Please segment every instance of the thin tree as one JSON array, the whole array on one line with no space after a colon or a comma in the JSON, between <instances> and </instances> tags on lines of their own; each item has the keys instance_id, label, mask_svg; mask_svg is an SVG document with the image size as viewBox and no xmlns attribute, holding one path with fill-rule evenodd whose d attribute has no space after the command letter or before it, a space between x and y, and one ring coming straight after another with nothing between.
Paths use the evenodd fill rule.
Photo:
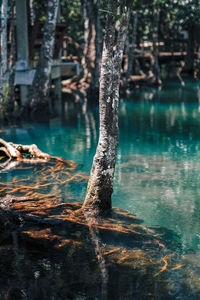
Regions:
<instances>
[{"instance_id":1,"label":"thin tree","mask_svg":"<svg viewBox=\"0 0 200 300\"><path fill-rule=\"evenodd\" d=\"M30 23L32 27L35 23L36 17L34 4L34 0L29 0L29 4L30 16Z\"/></svg>"},{"instance_id":2,"label":"thin tree","mask_svg":"<svg viewBox=\"0 0 200 300\"><path fill-rule=\"evenodd\" d=\"M152 60L153 67L152 65L154 75L155 77L155 83L159 85L162 84L160 73L160 68L158 54L158 33L159 25L160 11L158 6L159 2L156 0L153 3L153 31L152 33L153 49L152 53L153 57L153 62Z\"/></svg>"},{"instance_id":3,"label":"thin tree","mask_svg":"<svg viewBox=\"0 0 200 300\"><path fill-rule=\"evenodd\" d=\"M1 22L0 41L0 99L2 103L5 100L7 87L7 13L8 5L7 0L2 0L1 9Z\"/></svg>"},{"instance_id":4,"label":"thin tree","mask_svg":"<svg viewBox=\"0 0 200 300\"><path fill-rule=\"evenodd\" d=\"M135 56L136 41L137 33L137 29L138 17L136 12L135 11L132 13L133 17L133 29L132 33L131 48L129 49L128 56L128 66L126 74L126 83L132 74L133 65Z\"/></svg>"},{"instance_id":5,"label":"thin tree","mask_svg":"<svg viewBox=\"0 0 200 300\"><path fill-rule=\"evenodd\" d=\"M42 107L46 110L48 110L48 101L50 89L51 77L51 70L53 61L53 57L55 41L55 35L57 16L58 12L59 0L49 0L47 4L47 16L46 21L44 27L43 41L41 47L39 60L37 66L36 73L33 84L31 88L27 101L28 105L30 102L31 112L37 112Z\"/></svg>"},{"instance_id":6,"label":"thin tree","mask_svg":"<svg viewBox=\"0 0 200 300\"><path fill-rule=\"evenodd\" d=\"M100 0L97 0L96 3L96 11L95 18L96 16L95 26L96 30L95 41L95 66L92 78L90 87L94 93L99 90L99 76L100 64L102 49L102 42L101 37L102 37L101 33L101 29L100 12Z\"/></svg>"},{"instance_id":7,"label":"thin tree","mask_svg":"<svg viewBox=\"0 0 200 300\"><path fill-rule=\"evenodd\" d=\"M8 113L12 113L14 109L15 95L14 77L15 73L14 71L16 52L16 45L15 26L14 16L15 12L15 0L10 0L10 17L9 36L10 45L9 54L9 80L8 93L8 97L6 105L6 110Z\"/></svg>"},{"instance_id":8,"label":"thin tree","mask_svg":"<svg viewBox=\"0 0 200 300\"><path fill-rule=\"evenodd\" d=\"M83 0L82 3L83 10L84 26L84 46L82 62L83 70L83 76L84 80L87 80L92 77L92 74L94 70L95 50L95 38L96 32L95 28L94 11L94 0Z\"/></svg>"},{"instance_id":9,"label":"thin tree","mask_svg":"<svg viewBox=\"0 0 200 300\"><path fill-rule=\"evenodd\" d=\"M100 135L98 144L94 158L86 195L83 205L83 209L89 211L95 211L102 212L111 208L111 197L113 190L113 181L115 168L117 147L118 143L118 111L119 95L120 73L124 47L129 20L131 1L127 0L123 1L109 0L108 3L108 8L102 59L100 81L99 107L100 111ZM119 19L116 14L117 8L119 4L123 4L123 9L122 14ZM116 41L115 38L115 27L117 18L120 20L120 25Z\"/></svg>"}]
</instances>

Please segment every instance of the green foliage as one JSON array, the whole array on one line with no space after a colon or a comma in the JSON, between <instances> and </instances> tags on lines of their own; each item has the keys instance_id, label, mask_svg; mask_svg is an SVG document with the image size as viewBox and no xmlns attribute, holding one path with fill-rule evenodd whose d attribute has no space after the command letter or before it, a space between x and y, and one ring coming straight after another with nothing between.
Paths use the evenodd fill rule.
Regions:
<instances>
[{"instance_id":1,"label":"green foliage","mask_svg":"<svg viewBox=\"0 0 200 300\"><path fill-rule=\"evenodd\" d=\"M80 0L69 0L67 1L61 1L61 21L63 21L66 25L66 35L70 36L71 37L76 41L79 43L82 43L84 39L84 34L83 29L84 31L83 11L82 7L81 2Z\"/></svg>"}]
</instances>

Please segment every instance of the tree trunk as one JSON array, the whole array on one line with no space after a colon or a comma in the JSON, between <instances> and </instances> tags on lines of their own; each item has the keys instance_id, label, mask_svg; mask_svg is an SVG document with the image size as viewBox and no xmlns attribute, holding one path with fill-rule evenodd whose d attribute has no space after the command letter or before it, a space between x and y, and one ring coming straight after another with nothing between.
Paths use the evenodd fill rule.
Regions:
<instances>
[{"instance_id":1,"label":"tree trunk","mask_svg":"<svg viewBox=\"0 0 200 300\"><path fill-rule=\"evenodd\" d=\"M48 101L50 89L51 77L51 71L53 59L54 46L55 42L55 33L57 16L59 3L59 0L49 0L47 6L47 18L44 27L44 31L43 40L41 48L39 61L37 66L35 78L29 94L29 99L26 100L30 103L31 111L33 114L41 110L41 106L45 111L48 111Z\"/></svg>"},{"instance_id":2,"label":"tree trunk","mask_svg":"<svg viewBox=\"0 0 200 300\"><path fill-rule=\"evenodd\" d=\"M194 30L194 25L192 24L190 24L188 32L189 32L188 47L187 51L187 55L185 61L184 71L193 75L194 68L195 48Z\"/></svg>"},{"instance_id":3,"label":"tree trunk","mask_svg":"<svg viewBox=\"0 0 200 300\"><path fill-rule=\"evenodd\" d=\"M31 26L33 26L35 22L36 17L35 13L34 0L29 0L29 4L30 16L30 22Z\"/></svg>"},{"instance_id":4,"label":"tree trunk","mask_svg":"<svg viewBox=\"0 0 200 300\"><path fill-rule=\"evenodd\" d=\"M94 5L93 0L83 0L83 7L84 27L84 47L82 63L83 69L83 77L86 81L87 80L92 77L93 72L94 70L95 50L95 34L96 36L94 17Z\"/></svg>"},{"instance_id":5,"label":"tree trunk","mask_svg":"<svg viewBox=\"0 0 200 300\"><path fill-rule=\"evenodd\" d=\"M1 27L0 46L0 98L1 102L6 100L7 82L7 13L8 5L7 0L3 0L1 6Z\"/></svg>"},{"instance_id":6,"label":"tree trunk","mask_svg":"<svg viewBox=\"0 0 200 300\"><path fill-rule=\"evenodd\" d=\"M159 11L156 7L154 10L153 21L153 32L152 36L153 46L153 73L155 77L155 83L157 84L161 84L162 82L160 76L160 69L158 57L158 45L157 47L158 39L158 35L159 17Z\"/></svg>"},{"instance_id":7,"label":"tree trunk","mask_svg":"<svg viewBox=\"0 0 200 300\"><path fill-rule=\"evenodd\" d=\"M95 56L95 64L94 73L91 84L91 88L94 90L98 90L99 88L99 71L101 55L101 50L102 46L101 39L101 30L100 13L100 0L97 0L96 7L96 20L95 25L96 29L95 44L96 55Z\"/></svg>"},{"instance_id":8,"label":"tree trunk","mask_svg":"<svg viewBox=\"0 0 200 300\"><path fill-rule=\"evenodd\" d=\"M136 12L133 12L133 29L131 45L131 49L129 49L128 58L128 66L126 74L126 83L132 74L133 65L135 56L135 53L134 53L136 45L137 29L137 23L138 19L137 14Z\"/></svg>"},{"instance_id":9,"label":"tree trunk","mask_svg":"<svg viewBox=\"0 0 200 300\"><path fill-rule=\"evenodd\" d=\"M92 211L101 212L111 208L111 197L113 190L113 182L116 159L116 154L118 142L118 109L119 95L120 73L121 66L125 41L126 40L129 17L130 5L131 1L124 1L124 7L120 26L116 43L116 48L114 52L115 33L117 1L113 0L109 0L104 43L102 57L102 63L101 67L99 104L100 114L100 134L97 149L94 158L89 181L85 200L83 206L84 209L88 210L92 209Z\"/></svg>"},{"instance_id":10,"label":"tree trunk","mask_svg":"<svg viewBox=\"0 0 200 300\"><path fill-rule=\"evenodd\" d=\"M11 19L10 23L9 38L10 42L9 63L9 79L8 96L8 100L6 106L6 110L8 113L12 113L14 109L15 95L14 77L15 73L14 71L16 52L16 42L15 31L14 16L15 0L11 0L10 3L10 19Z\"/></svg>"}]
</instances>

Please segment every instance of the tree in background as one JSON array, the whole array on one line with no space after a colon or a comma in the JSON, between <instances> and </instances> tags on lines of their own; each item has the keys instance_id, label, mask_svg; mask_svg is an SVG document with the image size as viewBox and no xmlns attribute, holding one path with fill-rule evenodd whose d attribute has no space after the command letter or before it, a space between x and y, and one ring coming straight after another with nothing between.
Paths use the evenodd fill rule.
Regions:
<instances>
[{"instance_id":1,"label":"tree in background","mask_svg":"<svg viewBox=\"0 0 200 300\"><path fill-rule=\"evenodd\" d=\"M99 89L99 79L100 63L102 51L102 34L101 23L100 6L101 8L100 0L98 0L96 1L95 14L96 18L95 19L95 26L96 30L95 41L95 55L94 70L91 82L90 87L92 94L98 93Z\"/></svg>"},{"instance_id":2,"label":"tree in background","mask_svg":"<svg viewBox=\"0 0 200 300\"><path fill-rule=\"evenodd\" d=\"M42 108L47 111L48 111L49 96L51 79L51 71L53 59L53 55L55 42L55 33L57 17L58 12L59 0L48 0L47 5L47 15L44 27L43 41L41 47L39 60L37 65L35 78L28 97L27 102L28 106L30 102L31 113L35 114L37 112Z\"/></svg>"},{"instance_id":3,"label":"tree in background","mask_svg":"<svg viewBox=\"0 0 200 300\"><path fill-rule=\"evenodd\" d=\"M153 49L152 53L153 57L152 64L152 68L155 79L155 83L157 84L161 84L160 69L159 61L158 56L158 44L159 38L158 40L159 29L160 13L159 0L154 0L153 3L153 19L152 37Z\"/></svg>"},{"instance_id":4,"label":"tree in background","mask_svg":"<svg viewBox=\"0 0 200 300\"><path fill-rule=\"evenodd\" d=\"M83 72L83 76L84 80L88 80L90 77L90 80L94 71L95 49L95 37L96 33L95 29L94 8L94 1L92 0L83 0L82 2L83 9L84 29L84 45L82 61Z\"/></svg>"},{"instance_id":5,"label":"tree in background","mask_svg":"<svg viewBox=\"0 0 200 300\"><path fill-rule=\"evenodd\" d=\"M15 96L15 86L14 81L15 71L14 69L15 65L16 49L16 45L15 26L14 16L15 14L15 0L10 0L10 17L9 36L10 45L9 54L9 75L8 92L8 96L6 106L6 112L8 113L8 117L14 110Z\"/></svg>"},{"instance_id":6,"label":"tree in background","mask_svg":"<svg viewBox=\"0 0 200 300\"><path fill-rule=\"evenodd\" d=\"M83 0L82 3L83 8L84 26L84 45L82 61L83 73L83 80L89 84L88 94L88 98L95 102L94 100L96 99L99 91L99 70L102 51L102 34L101 21L100 6L101 8L100 0L92 0L94 1Z\"/></svg>"},{"instance_id":7,"label":"tree in background","mask_svg":"<svg viewBox=\"0 0 200 300\"><path fill-rule=\"evenodd\" d=\"M132 16L132 30L130 46L128 53L128 65L126 73L126 83L132 74L133 66L135 55L136 42L137 32L137 27L138 19L137 12L135 11L133 11ZM128 47L129 45L129 40L128 42Z\"/></svg>"},{"instance_id":8,"label":"tree in background","mask_svg":"<svg viewBox=\"0 0 200 300\"><path fill-rule=\"evenodd\" d=\"M8 69L7 50L7 21L8 15L7 17L8 5L8 1L6 0L2 0L1 7L1 20L0 39L0 99L1 103L5 103L3 102L6 101L7 95L7 73Z\"/></svg>"},{"instance_id":9,"label":"tree in background","mask_svg":"<svg viewBox=\"0 0 200 300\"><path fill-rule=\"evenodd\" d=\"M116 159L116 154L118 142L118 109L119 95L120 73L125 41L127 37L130 9L132 1L126 0L123 1L109 0L108 4L107 19L106 25L101 67L99 103L100 113L100 134L97 149L94 158L83 208L87 210L98 211L102 212L111 208L111 197L113 190L113 182ZM117 20L120 20L119 29L115 46L115 28ZM117 8L120 4L123 8L121 16L116 16Z\"/></svg>"}]
</instances>

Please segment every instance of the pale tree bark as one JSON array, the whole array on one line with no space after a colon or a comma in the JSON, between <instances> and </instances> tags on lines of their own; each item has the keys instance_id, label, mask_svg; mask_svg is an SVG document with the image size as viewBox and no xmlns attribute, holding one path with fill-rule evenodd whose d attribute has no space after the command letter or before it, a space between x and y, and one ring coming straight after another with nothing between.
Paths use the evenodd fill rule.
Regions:
<instances>
[{"instance_id":1,"label":"pale tree bark","mask_svg":"<svg viewBox=\"0 0 200 300\"><path fill-rule=\"evenodd\" d=\"M124 47L127 34L131 1L124 1L122 16L115 47L114 48L115 40L116 10L117 9L118 1L114 0L109 0L104 42L102 58L100 81L99 107L100 111L100 132L98 145L94 158L86 195L83 205L83 209L89 211L95 211L102 212L111 208L111 197L113 190L113 182L116 159L116 154L118 142L118 109L119 95L120 73Z\"/></svg>"},{"instance_id":2,"label":"pale tree bark","mask_svg":"<svg viewBox=\"0 0 200 300\"><path fill-rule=\"evenodd\" d=\"M7 13L8 5L7 0L2 0L1 7L1 23L0 42L0 100L3 101L4 101L6 97L7 83Z\"/></svg>"},{"instance_id":3,"label":"pale tree bark","mask_svg":"<svg viewBox=\"0 0 200 300\"><path fill-rule=\"evenodd\" d=\"M134 53L136 46L137 29L138 17L136 12L133 12L133 30L131 44L131 49L129 49L128 58L128 66L126 74L126 83L132 74L133 65L135 56L135 53Z\"/></svg>"},{"instance_id":4,"label":"pale tree bark","mask_svg":"<svg viewBox=\"0 0 200 300\"><path fill-rule=\"evenodd\" d=\"M32 114L41 109L41 107L48 111L48 104L51 80L51 70L53 61L53 57L55 41L55 33L57 17L58 12L59 0L48 0L47 7L47 18L44 27L43 41L41 47L39 60L37 66L36 73L33 84L30 91L29 96L27 100L30 105Z\"/></svg>"}]
</instances>

